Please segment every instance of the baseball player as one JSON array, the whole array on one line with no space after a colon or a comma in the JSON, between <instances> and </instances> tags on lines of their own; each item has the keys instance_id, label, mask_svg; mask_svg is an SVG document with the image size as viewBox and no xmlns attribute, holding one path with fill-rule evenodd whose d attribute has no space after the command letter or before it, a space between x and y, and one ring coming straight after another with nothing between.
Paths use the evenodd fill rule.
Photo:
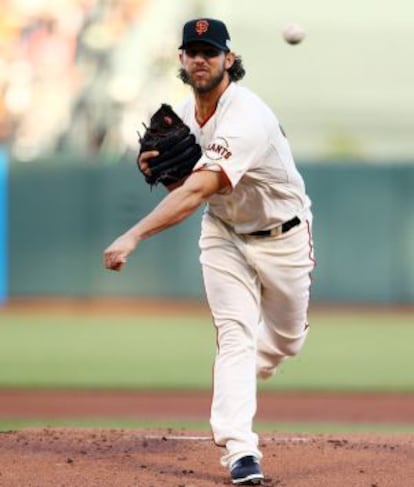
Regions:
<instances>
[{"instance_id":1,"label":"baseball player","mask_svg":"<svg viewBox=\"0 0 414 487\"><path fill-rule=\"evenodd\" d=\"M169 192L154 210L118 238L104 251L105 268L120 270L141 241L181 221L205 204L199 241L202 270L207 299L217 332L217 351L214 367L214 385L210 421L215 443L226 448L220 463L228 468L233 484L254 485L261 484L264 478L260 463L262 457L257 436L252 427L256 409L256 394L257 378L269 378L285 358L295 356L302 348L308 331L307 313L311 281L310 274L314 266L311 232L312 215L303 180L295 165L287 139L275 115L258 96L237 83L245 74L241 58L231 51L229 33L224 23L216 19L203 18L188 21L184 26L180 48L181 79L191 87L191 93L176 110L195 136L202 149L202 155L187 178L169 187ZM145 151L139 156L138 163L142 171L149 173L151 159L159 154L155 151Z\"/></svg>"}]
</instances>

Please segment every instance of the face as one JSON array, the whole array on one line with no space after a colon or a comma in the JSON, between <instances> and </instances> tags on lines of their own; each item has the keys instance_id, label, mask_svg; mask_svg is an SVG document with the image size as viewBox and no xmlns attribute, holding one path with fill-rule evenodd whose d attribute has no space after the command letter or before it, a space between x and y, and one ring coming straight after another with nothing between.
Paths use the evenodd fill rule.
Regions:
<instances>
[{"instance_id":1,"label":"face","mask_svg":"<svg viewBox=\"0 0 414 487\"><path fill-rule=\"evenodd\" d=\"M188 76L190 84L196 92L200 94L207 93L215 89L223 80L226 75L226 71L232 64L234 56L230 53L226 53L206 43L193 43L184 49L180 57L182 65Z\"/></svg>"}]
</instances>

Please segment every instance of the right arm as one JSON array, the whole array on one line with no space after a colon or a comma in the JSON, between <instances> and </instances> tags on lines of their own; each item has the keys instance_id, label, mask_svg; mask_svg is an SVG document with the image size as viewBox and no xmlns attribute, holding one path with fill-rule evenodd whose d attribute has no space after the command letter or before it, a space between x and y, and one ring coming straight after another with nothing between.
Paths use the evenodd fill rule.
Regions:
<instances>
[{"instance_id":1,"label":"right arm","mask_svg":"<svg viewBox=\"0 0 414 487\"><path fill-rule=\"evenodd\" d=\"M119 271L127 261L127 257L133 252L141 241L174 225L179 223L190 215L203 203L212 195L223 190L228 185L228 181L225 177L223 172L217 172L206 170L200 170L192 173L185 181L182 185L170 192L148 215L138 222L126 232L115 240L104 252L104 264L107 269Z\"/></svg>"}]
</instances>

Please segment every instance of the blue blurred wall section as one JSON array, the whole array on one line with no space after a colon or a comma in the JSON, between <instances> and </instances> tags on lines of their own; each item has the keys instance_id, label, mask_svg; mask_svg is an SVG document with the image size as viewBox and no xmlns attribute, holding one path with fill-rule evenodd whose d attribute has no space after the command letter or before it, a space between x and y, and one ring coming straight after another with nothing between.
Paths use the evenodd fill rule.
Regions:
<instances>
[{"instance_id":1,"label":"blue blurred wall section","mask_svg":"<svg viewBox=\"0 0 414 487\"><path fill-rule=\"evenodd\" d=\"M7 299L8 266L8 185L8 156L6 148L0 144L0 304L4 303Z\"/></svg>"},{"instance_id":2,"label":"blue blurred wall section","mask_svg":"<svg viewBox=\"0 0 414 487\"><path fill-rule=\"evenodd\" d=\"M150 211L165 195L164 187L148 188L131 157L112 165L98 160L63 162L56 159L27 164L11 162L9 173L9 293L11 297L38 296L113 296L204 298L198 255L198 242L201 209L184 222L141 243L121 273L106 272L102 265L102 252L111 241ZM414 303L414 165L395 162L388 164L360 164L350 161L327 163L309 161L299 165L314 205L314 235L317 265L313 275L312 300L323 302L359 302ZM2 292L6 293L3 275Z\"/></svg>"}]
</instances>

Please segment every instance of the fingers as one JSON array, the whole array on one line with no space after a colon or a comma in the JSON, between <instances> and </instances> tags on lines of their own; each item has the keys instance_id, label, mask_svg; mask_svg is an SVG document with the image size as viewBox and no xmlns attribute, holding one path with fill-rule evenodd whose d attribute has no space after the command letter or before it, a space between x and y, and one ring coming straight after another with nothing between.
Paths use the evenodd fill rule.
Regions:
<instances>
[{"instance_id":1,"label":"fingers","mask_svg":"<svg viewBox=\"0 0 414 487\"><path fill-rule=\"evenodd\" d=\"M159 152L154 150L155 151L148 151L142 152L140 156L139 157L139 161L147 163L149 159L153 158L159 155Z\"/></svg>"},{"instance_id":2,"label":"fingers","mask_svg":"<svg viewBox=\"0 0 414 487\"><path fill-rule=\"evenodd\" d=\"M149 160L159 155L159 151L147 151L140 154L137 159L137 163L140 169L143 173L147 175L151 175L151 173L149 165Z\"/></svg>"},{"instance_id":3,"label":"fingers","mask_svg":"<svg viewBox=\"0 0 414 487\"><path fill-rule=\"evenodd\" d=\"M120 271L127 262L127 258L134 250L138 244L138 240L131 233L127 232L126 233L117 238L110 246L105 249L103 256L104 264L105 268L109 270Z\"/></svg>"},{"instance_id":4,"label":"fingers","mask_svg":"<svg viewBox=\"0 0 414 487\"><path fill-rule=\"evenodd\" d=\"M111 270L119 272L121 271L123 266L124 266L124 263L118 263L114 265L112 265L114 266L109 269Z\"/></svg>"},{"instance_id":5,"label":"fingers","mask_svg":"<svg viewBox=\"0 0 414 487\"><path fill-rule=\"evenodd\" d=\"M127 261L126 257L123 253L110 251L105 251L104 254L104 265L106 269L116 271L121 271L123 266L125 265Z\"/></svg>"}]
</instances>

